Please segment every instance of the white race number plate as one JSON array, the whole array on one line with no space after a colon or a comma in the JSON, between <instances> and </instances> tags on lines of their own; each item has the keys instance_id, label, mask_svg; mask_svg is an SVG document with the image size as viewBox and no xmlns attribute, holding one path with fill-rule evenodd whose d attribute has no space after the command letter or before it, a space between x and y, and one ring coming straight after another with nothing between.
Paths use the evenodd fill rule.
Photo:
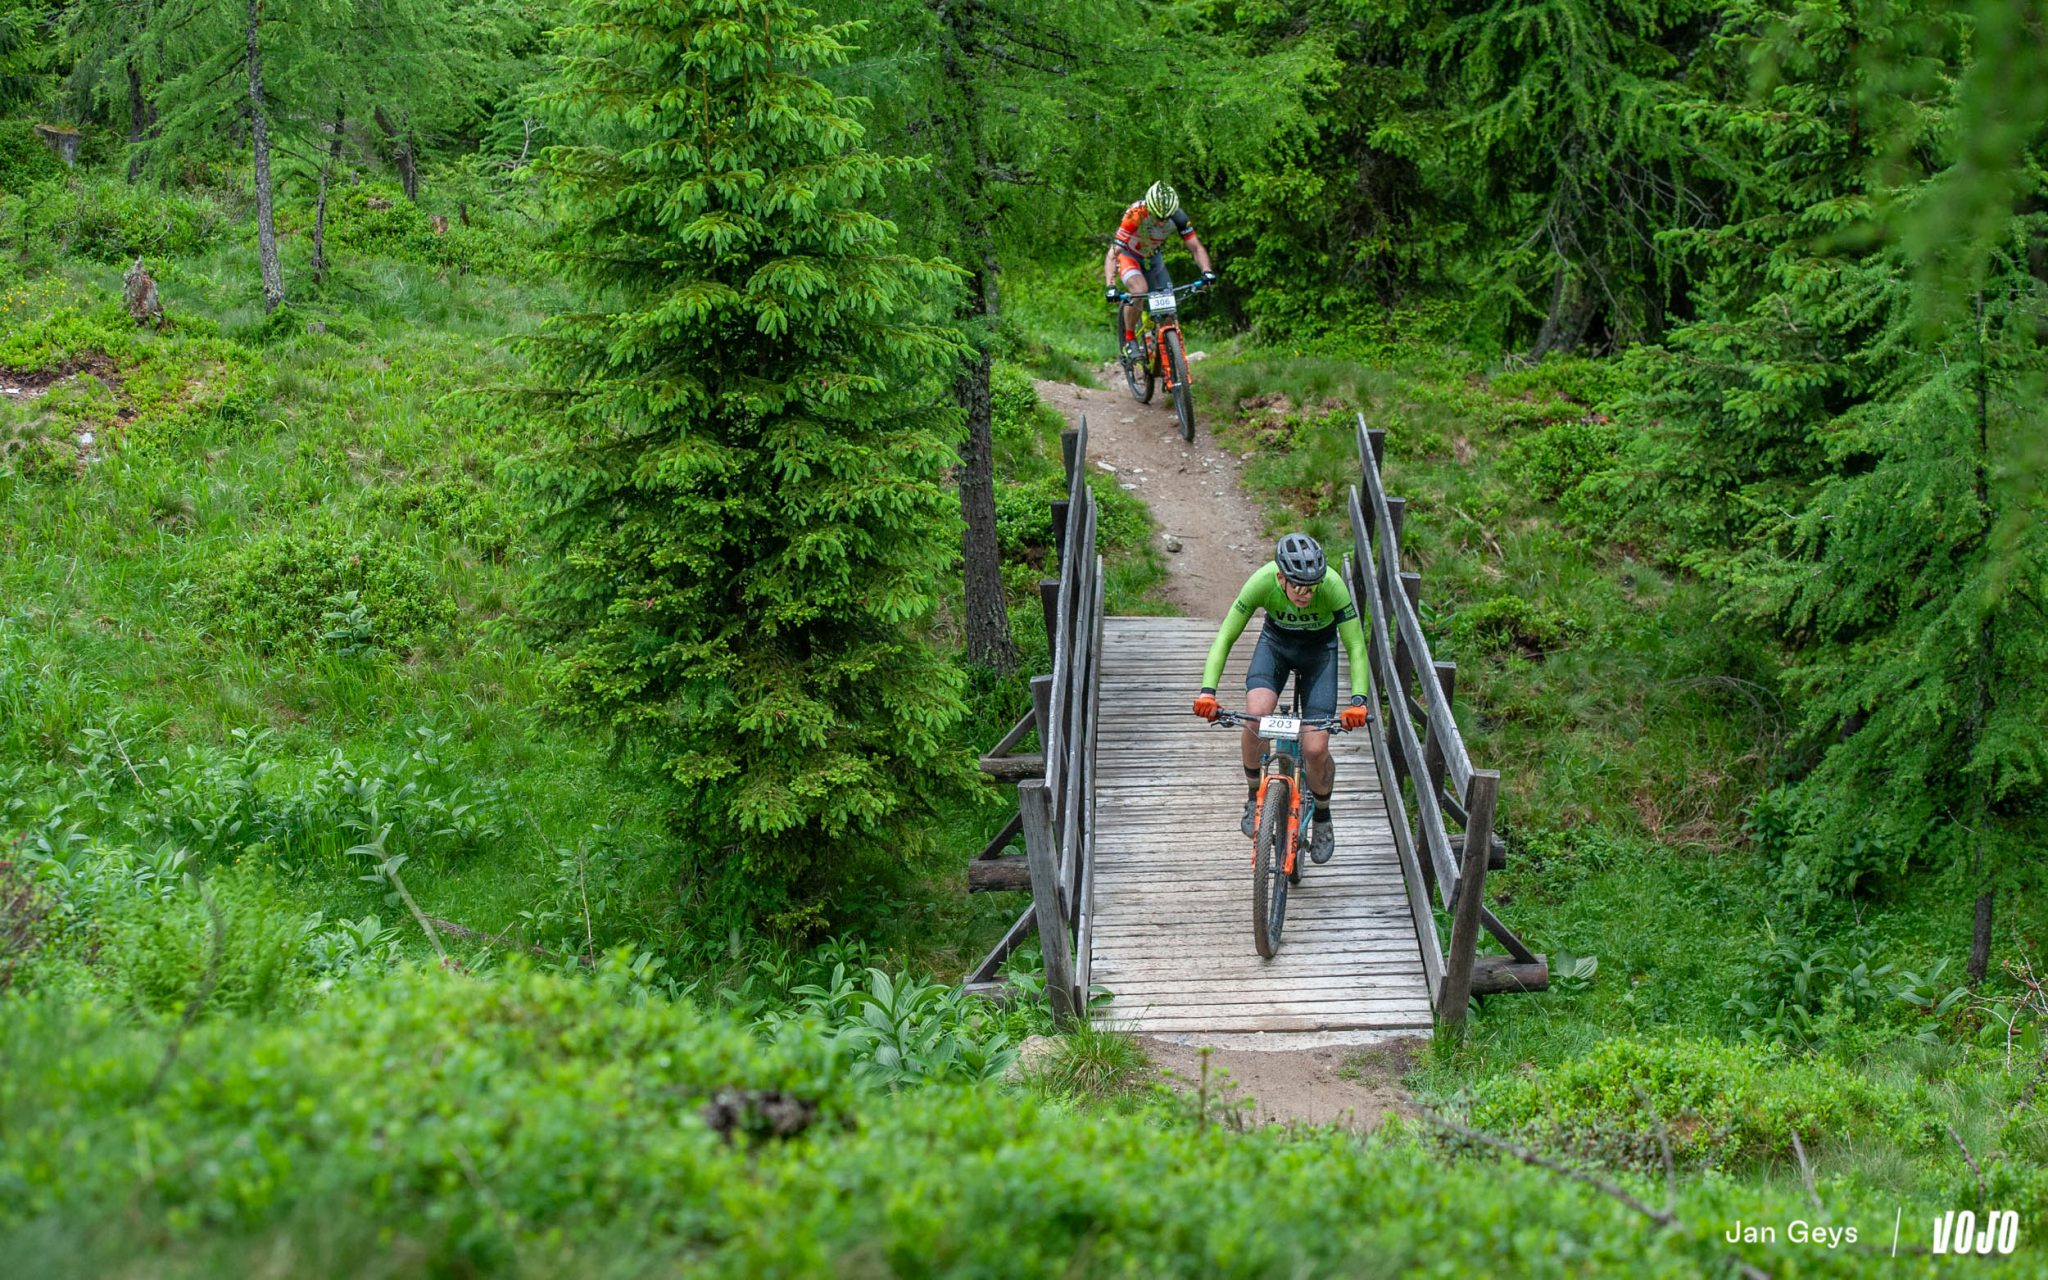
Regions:
<instances>
[{"instance_id":1,"label":"white race number plate","mask_svg":"<svg viewBox=\"0 0 2048 1280\"><path fill-rule=\"evenodd\" d=\"M1177 306L1177 300L1171 292L1161 291L1148 294L1148 306L1151 313L1155 315L1175 313Z\"/></svg>"},{"instance_id":2,"label":"white race number plate","mask_svg":"<svg viewBox=\"0 0 2048 1280\"><path fill-rule=\"evenodd\" d=\"M1282 716L1265 716L1260 721L1260 736L1271 737L1287 736L1292 737L1299 736L1301 729L1301 721L1298 717Z\"/></svg>"}]
</instances>

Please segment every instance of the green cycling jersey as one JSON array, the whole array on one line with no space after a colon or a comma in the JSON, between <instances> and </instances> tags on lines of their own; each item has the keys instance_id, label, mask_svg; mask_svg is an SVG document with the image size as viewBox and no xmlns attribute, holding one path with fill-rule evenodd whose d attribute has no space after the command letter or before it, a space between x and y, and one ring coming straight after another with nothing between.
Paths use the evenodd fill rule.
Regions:
<instances>
[{"instance_id":1,"label":"green cycling jersey","mask_svg":"<svg viewBox=\"0 0 2048 1280\"><path fill-rule=\"evenodd\" d=\"M1265 609L1269 626L1302 638L1335 626L1347 652L1352 696L1367 697L1367 662L1364 638L1356 607L1337 570L1328 568L1306 607L1297 608L1288 598L1276 567L1269 563L1254 572L1238 593L1213 643L1203 670L1202 686L1210 691L1216 688L1230 651L1257 610Z\"/></svg>"}]
</instances>

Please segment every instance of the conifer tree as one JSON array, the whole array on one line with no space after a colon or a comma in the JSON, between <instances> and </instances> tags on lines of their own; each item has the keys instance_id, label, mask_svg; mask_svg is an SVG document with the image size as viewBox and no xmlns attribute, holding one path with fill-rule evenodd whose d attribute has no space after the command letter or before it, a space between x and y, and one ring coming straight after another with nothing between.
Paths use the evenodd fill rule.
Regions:
<instances>
[{"instance_id":1,"label":"conifer tree","mask_svg":"<svg viewBox=\"0 0 2048 1280\"><path fill-rule=\"evenodd\" d=\"M1739 55L1727 78L1740 85L1763 73L1757 97L1735 91L1688 106L1700 142L1742 171L1727 226L1682 239L1698 270L1701 316L1643 359L1654 389L1643 409L1663 424L1642 437L1654 503L1695 566L1728 586L1729 613L1770 623L1794 649L1789 681L1807 754L1792 780L1758 806L1755 829L1784 859L1783 889L1809 905L1918 866L1954 875L1972 904L1971 978L1987 972L1997 893L2023 888L2048 810L2048 764L2039 727L2048 720L2048 554L2041 494L2027 483L2031 452L2045 432L2048 218L2042 113L1999 133L2005 150L1992 158L1952 69L1982 67L1984 32L1957 8L1871 5L1849 14L1825 0L1804 0L1790 15L1738 0L1724 50ZM1930 237L1926 228L1960 224L1965 234Z\"/></svg>"},{"instance_id":2,"label":"conifer tree","mask_svg":"<svg viewBox=\"0 0 2048 1280\"><path fill-rule=\"evenodd\" d=\"M670 782L694 885L716 905L782 926L811 921L853 873L917 856L930 801L973 782L972 760L946 738L966 714L961 676L919 637L960 540L957 507L944 486L956 421L947 393L961 344L938 323L958 283L945 268L895 252L893 227L862 206L916 164L864 150L854 102L826 90L810 73L845 59L849 26L819 26L788 0L585 0L561 35L564 75L543 106L591 142L548 149L539 166L565 210L557 261L583 286L589 309L555 319L532 345L553 444L531 467L556 557L537 604L567 630L556 682L558 705L640 748Z\"/></svg>"}]
</instances>

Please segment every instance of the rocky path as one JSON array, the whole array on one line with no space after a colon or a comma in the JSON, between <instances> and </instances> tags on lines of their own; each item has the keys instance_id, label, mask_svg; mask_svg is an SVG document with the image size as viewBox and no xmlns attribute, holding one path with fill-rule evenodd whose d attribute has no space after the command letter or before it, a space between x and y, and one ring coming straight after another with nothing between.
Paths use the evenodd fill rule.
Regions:
<instances>
[{"instance_id":1,"label":"rocky path","mask_svg":"<svg viewBox=\"0 0 2048 1280\"><path fill-rule=\"evenodd\" d=\"M1160 388L1150 405L1137 404L1124 388L1121 371L1112 363L1101 372L1106 391L1047 381L1035 383L1039 396L1077 424L1084 413L1089 423L1090 466L1113 471L1120 483L1145 501L1159 525L1170 575L1165 594L1189 617L1221 618L1251 572L1270 555L1257 507L1239 490L1237 476L1243 460L1220 449L1206 425L1198 420L1195 442L1182 442L1167 392Z\"/></svg>"}]
</instances>

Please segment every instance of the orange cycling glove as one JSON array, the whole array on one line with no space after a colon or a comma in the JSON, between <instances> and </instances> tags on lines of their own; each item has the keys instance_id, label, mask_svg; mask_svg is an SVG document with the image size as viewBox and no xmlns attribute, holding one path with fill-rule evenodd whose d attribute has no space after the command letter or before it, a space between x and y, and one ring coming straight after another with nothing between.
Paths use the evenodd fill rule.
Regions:
<instances>
[{"instance_id":1,"label":"orange cycling glove","mask_svg":"<svg viewBox=\"0 0 2048 1280\"><path fill-rule=\"evenodd\" d=\"M1219 703L1212 691L1205 690L1193 701L1193 713L1206 720L1213 721L1217 718L1219 711Z\"/></svg>"},{"instance_id":2,"label":"orange cycling glove","mask_svg":"<svg viewBox=\"0 0 2048 1280\"><path fill-rule=\"evenodd\" d=\"M1344 709L1340 717L1342 726L1345 730L1356 730L1365 726L1369 719L1369 710L1362 698L1355 698L1352 705Z\"/></svg>"}]
</instances>

